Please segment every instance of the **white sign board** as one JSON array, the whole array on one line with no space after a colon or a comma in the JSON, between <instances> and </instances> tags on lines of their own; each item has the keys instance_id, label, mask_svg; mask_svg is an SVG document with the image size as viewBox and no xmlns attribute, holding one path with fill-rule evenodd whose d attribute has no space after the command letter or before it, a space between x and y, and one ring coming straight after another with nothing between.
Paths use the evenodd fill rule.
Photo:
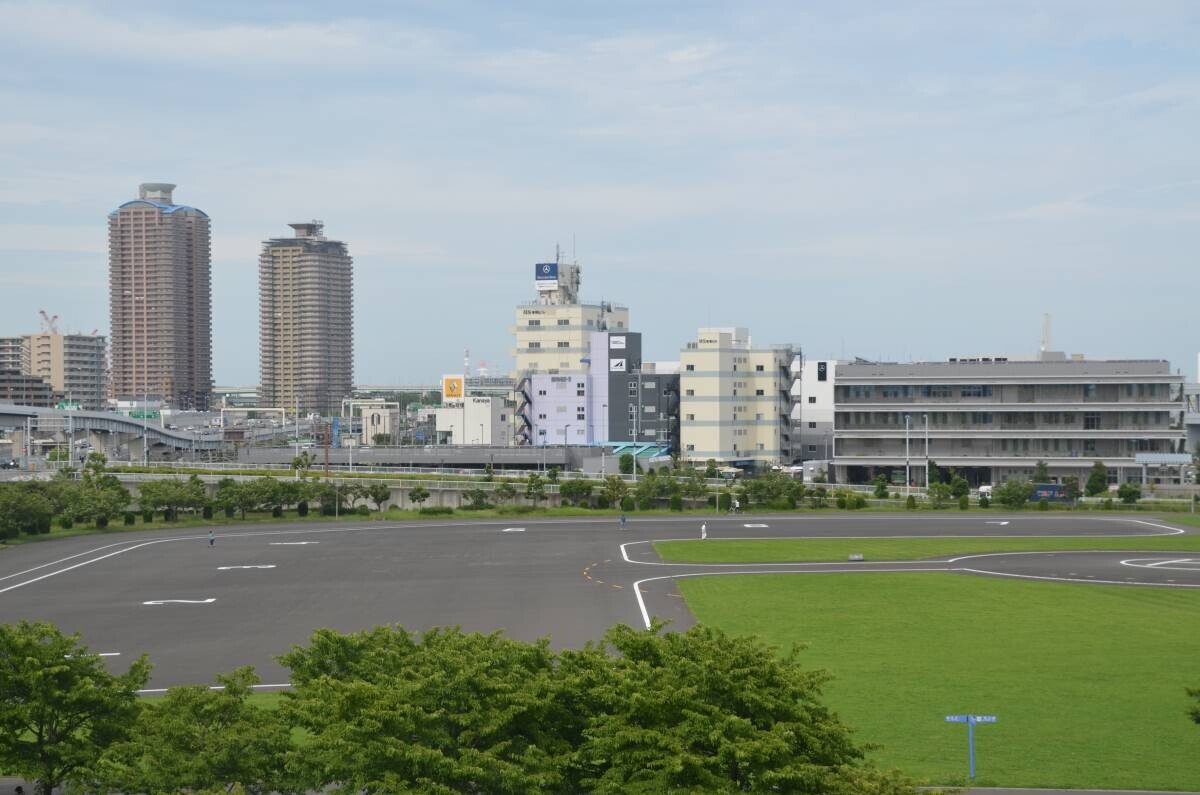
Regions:
<instances>
[{"instance_id":1,"label":"white sign board","mask_svg":"<svg viewBox=\"0 0 1200 795\"><path fill-rule=\"evenodd\" d=\"M622 335L620 336L610 336L610 350L624 350L626 347L626 337Z\"/></svg>"},{"instance_id":2,"label":"white sign board","mask_svg":"<svg viewBox=\"0 0 1200 795\"><path fill-rule=\"evenodd\" d=\"M626 358L610 358L610 372L626 372Z\"/></svg>"}]
</instances>

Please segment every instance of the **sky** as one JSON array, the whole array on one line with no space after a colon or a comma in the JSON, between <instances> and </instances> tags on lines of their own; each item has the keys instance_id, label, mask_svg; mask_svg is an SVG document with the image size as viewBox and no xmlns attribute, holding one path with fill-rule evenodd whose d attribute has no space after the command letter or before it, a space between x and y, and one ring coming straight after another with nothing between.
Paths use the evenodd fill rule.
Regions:
<instances>
[{"instance_id":1,"label":"sky","mask_svg":"<svg viewBox=\"0 0 1200 795\"><path fill-rule=\"evenodd\" d=\"M1105 357L1166 358L1193 379L1200 342L1196 307L1200 217L1200 3L1080 0L988 2L563 2L121 3L0 2L0 335L35 332L43 308L69 330L108 331L106 215L146 181L176 182L175 202L200 207L212 217L214 381L225 386L258 382L257 257L265 238L290 235L289 222L321 218L329 237L346 241L355 260L355 380L359 383L427 383L462 368L464 347L496 373L509 370L514 305L535 298L531 266L553 258L556 244L583 265L583 298L626 304L649 359L674 359L699 326L747 326L758 343L796 343L808 358L944 359L948 356L1033 353L1039 345L1043 312L1053 315L1053 348Z\"/></svg>"}]
</instances>

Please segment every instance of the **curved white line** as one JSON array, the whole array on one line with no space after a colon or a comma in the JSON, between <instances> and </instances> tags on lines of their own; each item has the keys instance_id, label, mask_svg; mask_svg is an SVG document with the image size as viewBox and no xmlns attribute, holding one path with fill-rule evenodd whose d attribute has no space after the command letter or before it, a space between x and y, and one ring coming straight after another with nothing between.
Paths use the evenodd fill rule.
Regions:
<instances>
[{"instance_id":1,"label":"curved white line","mask_svg":"<svg viewBox=\"0 0 1200 795\"><path fill-rule=\"evenodd\" d=\"M1142 559L1129 559L1120 561L1121 565L1132 567L1159 570L1164 570L1185 571L1189 572L1200 573L1200 565L1191 567L1186 566L1182 567L1168 565L1176 563L1195 563L1200 564L1200 559L1194 558L1188 558L1169 560Z\"/></svg>"},{"instance_id":2,"label":"curved white line","mask_svg":"<svg viewBox=\"0 0 1200 795\"><path fill-rule=\"evenodd\" d=\"M975 574L997 576L1024 579L1066 582L1122 585L1144 587L1195 588L1200 588L1200 584L1190 584L1168 583L1136 581L1123 581L1077 578L1044 576L990 571L970 568L957 568L950 571L961 571Z\"/></svg>"},{"instance_id":3,"label":"curved white line","mask_svg":"<svg viewBox=\"0 0 1200 795\"><path fill-rule=\"evenodd\" d=\"M643 598L641 588L642 584L655 581L693 577L733 575L799 574L861 573L868 572L872 573L887 572L917 572L932 571L945 572L954 570L946 568L909 567L907 568L875 569L847 568L840 570L819 570L805 569L789 571L741 571L701 572L653 577L635 581L632 586L634 591L644 624L648 630L651 626L651 619Z\"/></svg>"}]
</instances>

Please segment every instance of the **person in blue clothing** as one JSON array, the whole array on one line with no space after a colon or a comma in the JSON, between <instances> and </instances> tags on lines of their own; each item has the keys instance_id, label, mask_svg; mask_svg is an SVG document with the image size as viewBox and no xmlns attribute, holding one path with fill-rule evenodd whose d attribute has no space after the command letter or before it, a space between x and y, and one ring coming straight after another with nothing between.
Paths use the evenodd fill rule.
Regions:
<instances>
[{"instance_id":1,"label":"person in blue clothing","mask_svg":"<svg viewBox=\"0 0 1200 795\"><path fill-rule=\"evenodd\" d=\"M620 517L620 525L622 529L625 529L627 520L625 514L622 513Z\"/></svg>"},{"instance_id":2,"label":"person in blue clothing","mask_svg":"<svg viewBox=\"0 0 1200 795\"><path fill-rule=\"evenodd\" d=\"M210 547L215 546L215 537L214 533L211 529L208 533L208 540Z\"/></svg>"}]
</instances>

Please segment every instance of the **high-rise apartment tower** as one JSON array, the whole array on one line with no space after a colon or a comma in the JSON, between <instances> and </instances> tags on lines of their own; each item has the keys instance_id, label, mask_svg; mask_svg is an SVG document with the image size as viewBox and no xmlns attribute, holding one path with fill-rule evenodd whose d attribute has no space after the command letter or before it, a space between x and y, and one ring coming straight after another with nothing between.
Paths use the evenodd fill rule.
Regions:
<instances>
[{"instance_id":1,"label":"high-rise apartment tower","mask_svg":"<svg viewBox=\"0 0 1200 795\"><path fill-rule=\"evenodd\" d=\"M112 394L118 398L159 397L175 408L207 410L212 382L211 353L211 272L209 216L197 209L172 203L173 183L146 183L139 186L139 198L125 203L109 214L109 234Z\"/></svg>"},{"instance_id":2,"label":"high-rise apartment tower","mask_svg":"<svg viewBox=\"0 0 1200 795\"><path fill-rule=\"evenodd\" d=\"M290 224L295 237L266 240L259 261L260 305L260 354L261 374L260 405L327 414L339 413L341 400L351 395L353 372L353 284L352 261L345 243L325 238L321 221Z\"/></svg>"}]
</instances>

